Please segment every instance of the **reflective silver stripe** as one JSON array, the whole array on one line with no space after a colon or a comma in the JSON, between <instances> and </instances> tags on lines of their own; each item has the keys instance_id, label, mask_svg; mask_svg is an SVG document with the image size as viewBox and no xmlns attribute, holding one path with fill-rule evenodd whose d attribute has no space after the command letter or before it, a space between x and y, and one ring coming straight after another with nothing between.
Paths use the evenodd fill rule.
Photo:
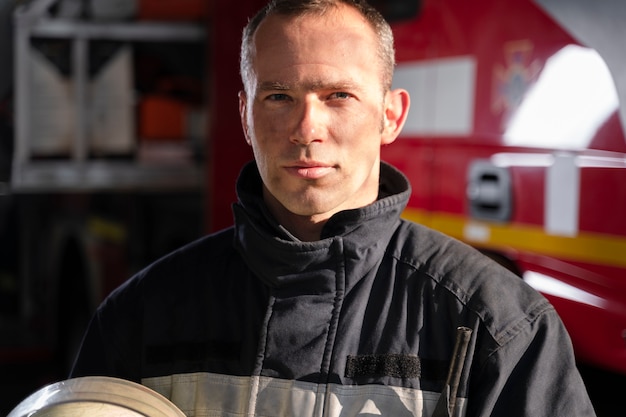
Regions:
<instances>
[{"instance_id":1,"label":"reflective silver stripe","mask_svg":"<svg viewBox=\"0 0 626 417\"><path fill-rule=\"evenodd\" d=\"M578 164L576 155L563 153L556 153L553 162L547 169L545 178L544 215L544 228L547 234L571 237L577 237L579 228L581 179L580 168Z\"/></svg>"},{"instance_id":2,"label":"reflective silver stripe","mask_svg":"<svg viewBox=\"0 0 626 417\"><path fill-rule=\"evenodd\" d=\"M187 416L194 417L217 416L249 416L268 417L287 416L336 417L341 416L376 415L400 417L404 416L431 417L440 393L405 388L376 385L345 386L336 384L322 385L299 381L262 377L243 377L204 373L192 373L150 378L145 378L142 383L163 395L179 407ZM465 399L457 399L458 416L465 416Z\"/></svg>"},{"instance_id":3,"label":"reflective silver stripe","mask_svg":"<svg viewBox=\"0 0 626 417\"><path fill-rule=\"evenodd\" d=\"M402 62L397 65L394 75L393 88L403 88L410 92L411 98L411 104L406 122L400 137L410 137L422 135L444 136L453 135L457 136L470 134L473 129L474 118L477 58L470 56L457 56L445 58L413 62Z\"/></svg>"}]
</instances>

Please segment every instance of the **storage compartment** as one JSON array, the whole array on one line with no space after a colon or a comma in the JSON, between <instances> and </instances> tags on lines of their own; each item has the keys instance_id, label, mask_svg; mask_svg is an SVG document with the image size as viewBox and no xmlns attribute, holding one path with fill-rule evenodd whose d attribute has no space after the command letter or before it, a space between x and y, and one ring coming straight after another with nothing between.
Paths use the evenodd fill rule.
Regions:
<instances>
[{"instance_id":1,"label":"storage compartment","mask_svg":"<svg viewBox=\"0 0 626 417\"><path fill-rule=\"evenodd\" d=\"M90 54L90 70L82 93L74 81L70 69L72 54L70 42L61 40L37 40L28 50L28 67L32 88L30 88L30 144L33 157L69 157L79 134L77 127L78 123L84 123L88 154L107 156L116 155L131 155L135 148L135 129L133 81L132 46L120 44L113 47L109 44L100 46L107 51L104 59L100 56L97 43ZM86 100L81 104L81 94ZM77 120L80 114L84 116L82 120Z\"/></svg>"}]
</instances>

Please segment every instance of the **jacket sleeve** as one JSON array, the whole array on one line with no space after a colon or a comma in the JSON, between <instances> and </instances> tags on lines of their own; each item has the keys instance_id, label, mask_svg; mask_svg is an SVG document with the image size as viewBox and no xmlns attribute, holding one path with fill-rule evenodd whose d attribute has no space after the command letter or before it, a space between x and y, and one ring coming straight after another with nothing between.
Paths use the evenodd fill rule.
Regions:
<instances>
[{"instance_id":1,"label":"jacket sleeve","mask_svg":"<svg viewBox=\"0 0 626 417\"><path fill-rule=\"evenodd\" d=\"M83 339L81 347L76 357L70 377L93 376L105 376L116 377L138 382L141 378L141 363L140 340L142 332L138 327L137 313L139 308L137 302L131 302L133 289L128 285L115 291L102 303L93 316Z\"/></svg>"},{"instance_id":2,"label":"jacket sleeve","mask_svg":"<svg viewBox=\"0 0 626 417\"><path fill-rule=\"evenodd\" d=\"M467 416L499 416L514 417L518 416L535 417L542 416L561 417L596 416L581 376L577 370L570 338L554 308L549 308L524 325L517 333L505 342L498 345L488 356L479 374L470 387Z\"/></svg>"}]
</instances>

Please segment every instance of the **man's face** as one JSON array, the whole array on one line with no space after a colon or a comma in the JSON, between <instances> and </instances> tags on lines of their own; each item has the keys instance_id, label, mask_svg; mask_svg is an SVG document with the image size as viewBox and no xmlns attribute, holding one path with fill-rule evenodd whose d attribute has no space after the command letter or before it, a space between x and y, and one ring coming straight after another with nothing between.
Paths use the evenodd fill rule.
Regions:
<instances>
[{"instance_id":1,"label":"man's face","mask_svg":"<svg viewBox=\"0 0 626 417\"><path fill-rule=\"evenodd\" d=\"M380 145L395 140L395 134L386 133L386 104L389 94L384 92L381 68L374 32L357 11L342 5L342 13L332 11L323 16L308 16L296 18L275 15L268 18L260 25L255 35L255 53L252 59L252 78L247 80L246 93L240 94L240 111L246 139L251 146L265 187L265 198L271 208L279 204L293 214L323 221L340 210L361 207L375 201L378 191Z\"/></svg>"}]
</instances>

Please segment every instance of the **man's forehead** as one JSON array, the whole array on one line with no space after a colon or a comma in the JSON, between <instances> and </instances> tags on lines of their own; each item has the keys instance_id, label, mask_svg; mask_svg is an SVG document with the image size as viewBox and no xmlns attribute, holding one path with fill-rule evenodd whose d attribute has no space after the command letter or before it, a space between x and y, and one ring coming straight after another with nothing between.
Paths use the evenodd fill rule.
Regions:
<instances>
[{"instance_id":1,"label":"man's forehead","mask_svg":"<svg viewBox=\"0 0 626 417\"><path fill-rule=\"evenodd\" d=\"M251 66L248 75L248 91L299 89L314 90L326 88L356 89L358 83L373 76L380 77L382 69L378 49L378 41L375 33L368 21L355 9L344 5L329 10L323 14L312 13L296 16L276 14L267 17L259 26L255 32L249 57Z\"/></svg>"}]
</instances>

